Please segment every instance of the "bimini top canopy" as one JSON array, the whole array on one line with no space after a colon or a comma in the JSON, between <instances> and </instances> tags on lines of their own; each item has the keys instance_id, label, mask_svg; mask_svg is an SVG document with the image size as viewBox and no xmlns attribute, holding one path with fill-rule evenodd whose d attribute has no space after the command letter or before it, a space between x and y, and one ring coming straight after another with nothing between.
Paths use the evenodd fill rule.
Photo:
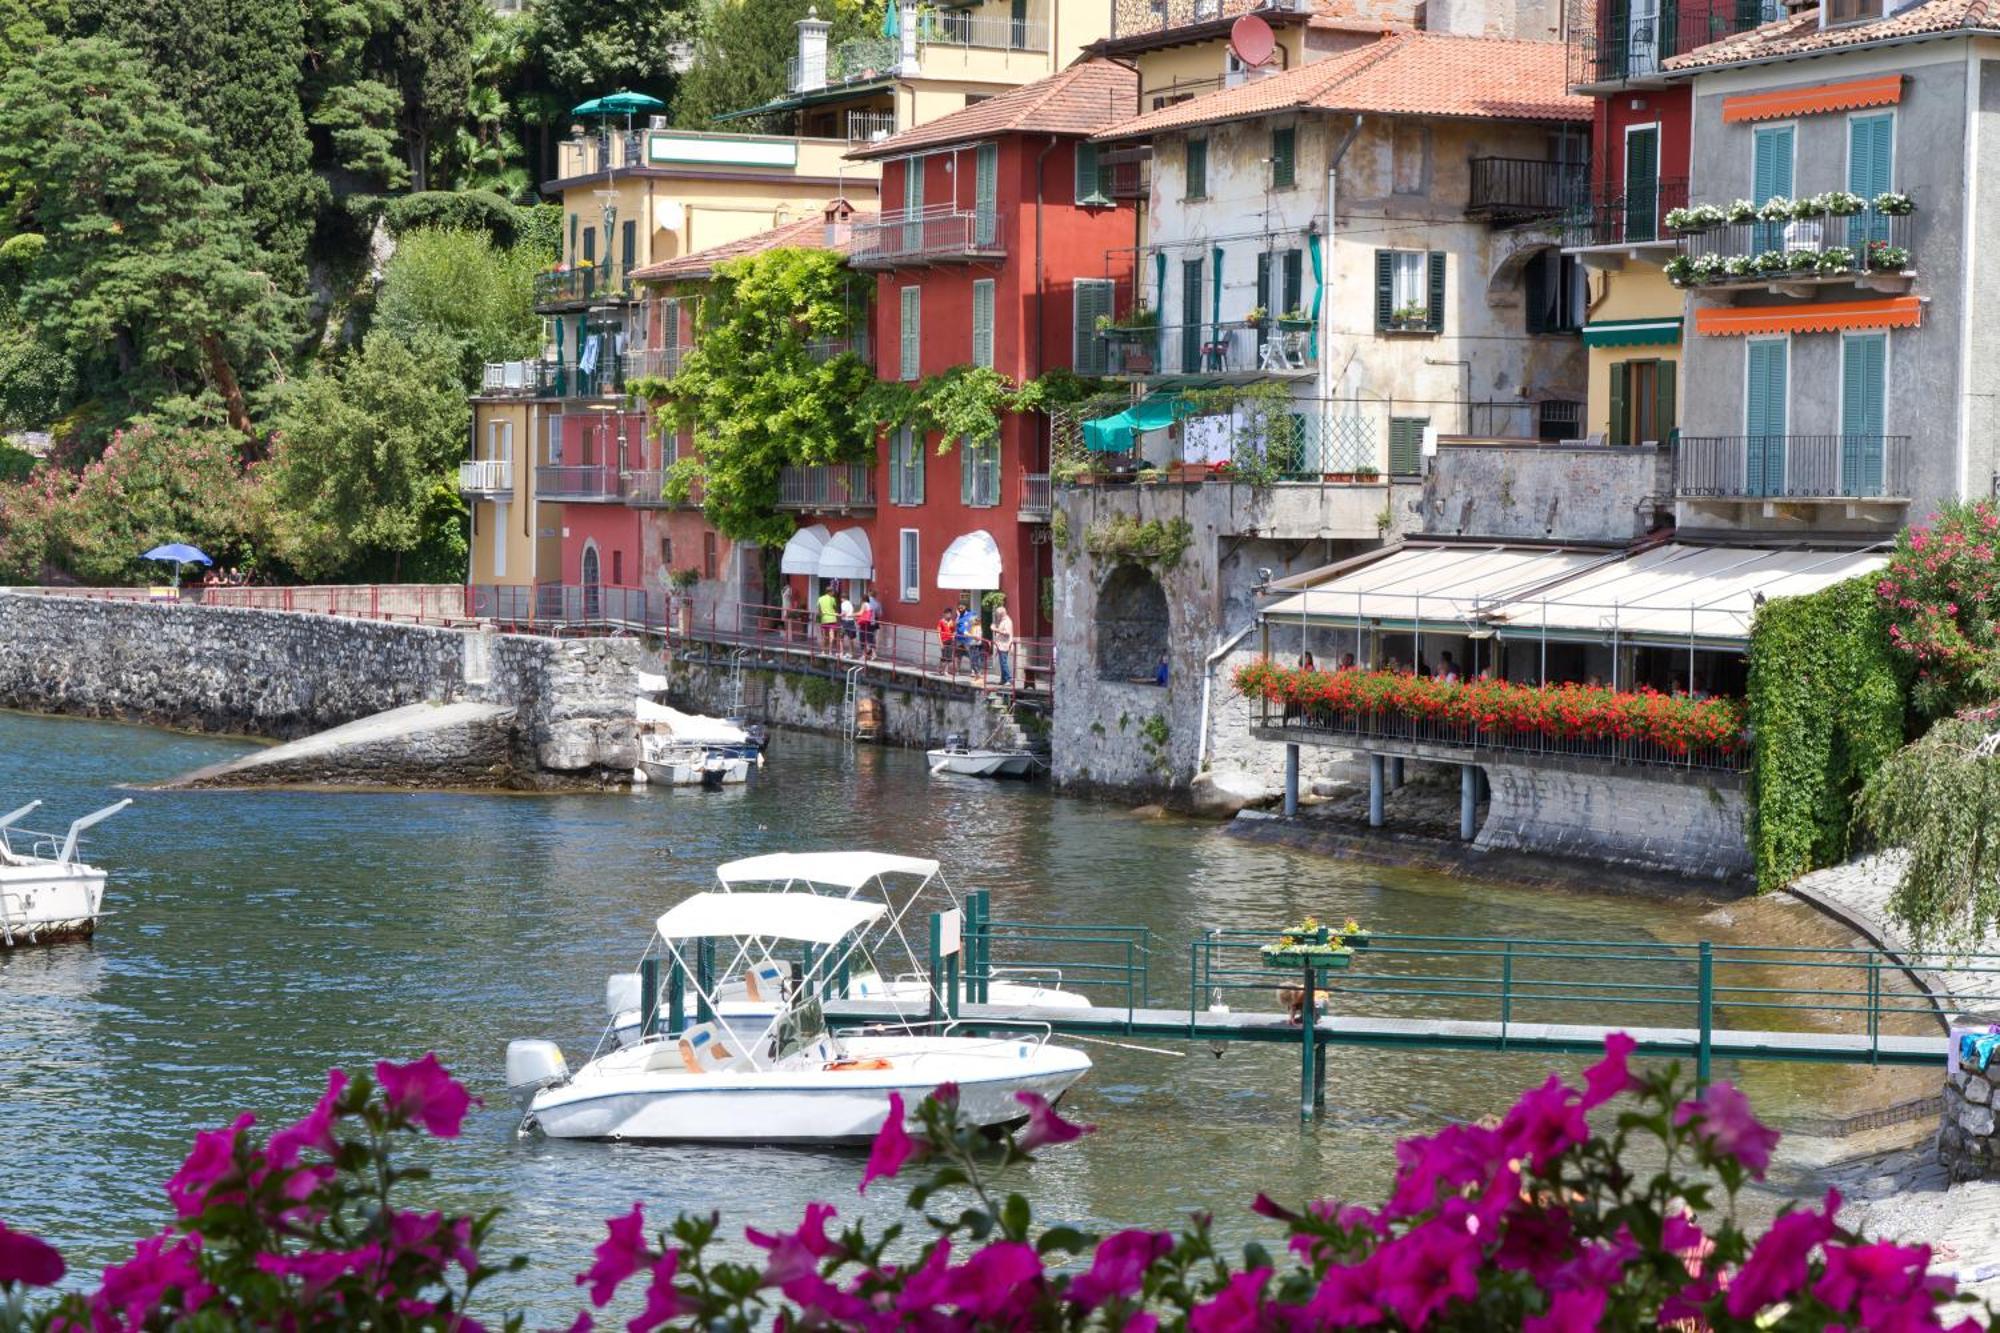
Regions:
<instances>
[{"instance_id":1,"label":"bimini top canopy","mask_svg":"<svg viewBox=\"0 0 2000 1333\"><path fill-rule=\"evenodd\" d=\"M940 871L939 861L863 850L806 853L774 853L731 861L717 868L717 879L725 885L801 882L856 889L884 874L909 874L928 878Z\"/></svg>"},{"instance_id":2,"label":"bimini top canopy","mask_svg":"<svg viewBox=\"0 0 2000 1333\"><path fill-rule=\"evenodd\" d=\"M832 535L826 542L819 555L815 571L821 579L874 579L872 551L866 533L859 528L848 528Z\"/></svg>"},{"instance_id":3,"label":"bimini top canopy","mask_svg":"<svg viewBox=\"0 0 2000 1333\"><path fill-rule=\"evenodd\" d=\"M785 545L781 558L781 573L817 576L820 557L831 535L825 525L815 524L795 531Z\"/></svg>"},{"instance_id":4,"label":"bimini top canopy","mask_svg":"<svg viewBox=\"0 0 2000 1333\"><path fill-rule=\"evenodd\" d=\"M754 938L799 941L823 945L834 945L883 916L888 908L880 903L804 895L734 894L705 892L690 897L662 914L656 922L659 934L668 941L705 938Z\"/></svg>"}]
</instances>

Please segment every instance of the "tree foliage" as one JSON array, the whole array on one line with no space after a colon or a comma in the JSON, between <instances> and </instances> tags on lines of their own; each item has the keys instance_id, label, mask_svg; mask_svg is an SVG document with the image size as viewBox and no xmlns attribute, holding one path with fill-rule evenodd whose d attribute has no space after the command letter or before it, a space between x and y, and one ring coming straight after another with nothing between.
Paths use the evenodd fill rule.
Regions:
<instances>
[{"instance_id":1,"label":"tree foliage","mask_svg":"<svg viewBox=\"0 0 2000 1333\"><path fill-rule=\"evenodd\" d=\"M648 93L669 102L673 93L675 55L691 37L694 24L688 0L540 0L533 12L532 51L550 89L568 104L620 89ZM761 63L771 63L771 50L758 52Z\"/></svg>"},{"instance_id":2,"label":"tree foliage","mask_svg":"<svg viewBox=\"0 0 2000 1333\"><path fill-rule=\"evenodd\" d=\"M439 351L454 348L451 364L464 390L476 387L480 363L526 357L538 350L541 323L532 308L532 283L542 258L526 246L498 250L483 232L427 228L405 234L385 272L375 314L376 327L413 347Z\"/></svg>"},{"instance_id":3,"label":"tree foliage","mask_svg":"<svg viewBox=\"0 0 2000 1333\"><path fill-rule=\"evenodd\" d=\"M1989 707L1936 723L1924 737L1889 758L1872 776L1858 801L1858 814L1870 833L1881 842L1905 850L1908 858L1890 905L1895 915L1921 943L1976 944L2000 926L2000 760L1993 737L2000 732L2000 709Z\"/></svg>"},{"instance_id":4,"label":"tree foliage","mask_svg":"<svg viewBox=\"0 0 2000 1333\"><path fill-rule=\"evenodd\" d=\"M777 545L793 531L792 519L776 511L781 470L785 465L861 461L873 458L874 430L859 404L874 375L851 351L829 356L816 352L812 343L851 337L862 325L868 285L847 269L841 257L825 249L776 249L720 265L700 308L701 334L672 380L641 385L662 406L667 420L693 430L700 461L674 471L668 495L684 500L700 479L704 513L720 532L733 539Z\"/></svg>"},{"instance_id":5,"label":"tree foliage","mask_svg":"<svg viewBox=\"0 0 2000 1333\"><path fill-rule=\"evenodd\" d=\"M877 0L714 0L703 8L695 30L693 60L681 79L673 107L674 122L690 129L713 129L715 118L764 104L788 92L786 64L774 54L797 50L797 24L812 9L831 24L830 44L880 31L884 8ZM774 113L731 123L727 128L770 133L786 128L783 113Z\"/></svg>"},{"instance_id":6,"label":"tree foliage","mask_svg":"<svg viewBox=\"0 0 2000 1333\"><path fill-rule=\"evenodd\" d=\"M1988 499L1971 503L1951 502L1942 507L1929 524L1912 526L1899 534L1894 554L1877 587L1892 644L1916 666L1914 698L1921 713L1935 718L2000 696L2000 507Z\"/></svg>"}]
</instances>

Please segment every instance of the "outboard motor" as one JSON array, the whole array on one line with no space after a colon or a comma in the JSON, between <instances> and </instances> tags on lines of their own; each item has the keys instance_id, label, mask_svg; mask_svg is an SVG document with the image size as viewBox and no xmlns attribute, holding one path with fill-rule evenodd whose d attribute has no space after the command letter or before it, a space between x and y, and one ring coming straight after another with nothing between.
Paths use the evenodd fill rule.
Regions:
<instances>
[{"instance_id":1,"label":"outboard motor","mask_svg":"<svg viewBox=\"0 0 2000 1333\"><path fill-rule=\"evenodd\" d=\"M555 1042L536 1039L517 1039L509 1042L506 1054L506 1077L509 1091L524 1108L537 1092L545 1087L566 1082L570 1076L564 1057Z\"/></svg>"},{"instance_id":2,"label":"outboard motor","mask_svg":"<svg viewBox=\"0 0 2000 1333\"><path fill-rule=\"evenodd\" d=\"M969 748L966 734L954 732L947 735L944 748L948 751L957 752L964 752Z\"/></svg>"}]
</instances>

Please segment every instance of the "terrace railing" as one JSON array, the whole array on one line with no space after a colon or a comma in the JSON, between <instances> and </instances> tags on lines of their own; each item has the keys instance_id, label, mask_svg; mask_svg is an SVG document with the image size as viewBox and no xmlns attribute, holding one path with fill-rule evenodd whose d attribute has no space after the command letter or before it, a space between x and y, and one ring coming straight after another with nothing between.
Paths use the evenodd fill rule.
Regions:
<instances>
[{"instance_id":1,"label":"terrace railing","mask_svg":"<svg viewBox=\"0 0 2000 1333\"><path fill-rule=\"evenodd\" d=\"M542 465L535 468L537 498L551 500L615 500L621 498L619 469L606 464L586 464L582 465Z\"/></svg>"},{"instance_id":2,"label":"terrace railing","mask_svg":"<svg viewBox=\"0 0 2000 1333\"><path fill-rule=\"evenodd\" d=\"M1497 220L1517 220L1561 215L1586 194L1590 167L1585 163L1498 157L1478 157L1471 160L1471 180L1467 211L1471 216Z\"/></svg>"},{"instance_id":3,"label":"terrace railing","mask_svg":"<svg viewBox=\"0 0 2000 1333\"><path fill-rule=\"evenodd\" d=\"M1902 274L1916 267L1912 246L1913 214L1883 214L1871 207L1852 214L1820 213L1784 221L1725 223L1679 234L1678 247L1685 265L1676 264L1683 285L1699 286L1784 281L1796 282L1849 281L1863 274Z\"/></svg>"},{"instance_id":4,"label":"terrace railing","mask_svg":"<svg viewBox=\"0 0 2000 1333\"><path fill-rule=\"evenodd\" d=\"M512 458L465 460L459 466L459 488L462 494L472 495L497 496L511 494L514 488L514 467Z\"/></svg>"},{"instance_id":5,"label":"terrace railing","mask_svg":"<svg viewBox=\"0 0 2000 1333\"><path fill-rule=\"evenodd\" d=\"M1666 60L1784 16L1783 0L1688 0L1680 6L1658 6L1654 14L1634 16L1630 5L1577 6L1571 8L1571 35L1566 50L1568 81L1573 88L1654 79L1663 73Z\"/></svg>"},{"instance_id":6,"label":"terrace railing","mask_svg":"<svg viewBox=\"0 0 2000 1333\"><path fill-rule=\"evenodd\" d=\"M867 464L818 465L788 466L781 470L778 507L782 509L841 512L858 509L873 509L876 504L873 466Z\"/></svg>"},{"instance_id":7,"label":"terrace railing","mask_svg":"<svg viewBox=\"0 0 2000 1333\"><path fill-rule=\"evenodd\" d=\"M1047 473L1023 473L1021 477L1020 501L1018 507L1018 517L1032 521L1045 520L1052 516L1053 492L1051 476Z\"/></svg>"},{"instance_id":8,"label":"terrace railing","mask_svg":"<svg viewBox=\"0 0 2000 1333\"><path fill-rule=\"evenodd\" d=\"M1675 494L1683 498L1804 499L1900 499L1909 497L1910 438L1902 435L1859 434L1680 436L1675 447Z\"/></svg>"},{"instance_id":9,"label":"terrace railing","mask_svg":"<svg viewBox=\"0 0 2000 1333\"><path fill-rule=\"evenodd\" d=\"M585 263L535 275L533 300L537 307L568 305L604 300L622 299L630 296L632 288L629 270L615 263Z\"/></svg>"},{"instance_id":10,"label":"terrace railing","mask_svg":"<svg viewBox=\"0 0 2000 1333\"><path fill-rule=\"evenodd\" d=\"M1564 246L1570 248L1673 243L1663 221L1668 211L1685 206L1689 197L1687 178L1660 178L1648 183L1634 183L1616 190L1601 188L1580 199L1563 214Z\"/></svg>"},{"instance_id":11,"label":"terrace railing","mask_svg":"<svg viewBox=\"0 0 2000 1333\"><path fill-rule=\"evenodd\" d=\"M878 269L913 264L1003 258L1006 250L998 232L997 213L975 209L961 209L947 205L925 209L915 214L903 213L854 227L848 261L853 267Z\"/></svg>"},{"instance_id":12,"label":"terrace railing","mask_svg":"<svg viewBox=\"0 0 2000 1333\"><path fill-rule=\"evenodd\" d=\"M1215 22L1261 11L1311 12L1310 0L1114 0L1112 11L1112 35L1114 39L1161 34L1181 27Z\"/></svg>"}]
</instances>

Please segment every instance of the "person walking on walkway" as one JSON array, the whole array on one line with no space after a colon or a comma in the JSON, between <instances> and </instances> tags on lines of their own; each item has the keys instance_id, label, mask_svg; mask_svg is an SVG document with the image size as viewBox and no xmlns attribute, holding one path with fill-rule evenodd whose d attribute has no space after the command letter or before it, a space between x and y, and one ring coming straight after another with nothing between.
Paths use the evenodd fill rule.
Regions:
<instances>
[{"instance_id":1,"label":"person walking on walkway","mask_svg":"<svg viewBox=\"0 0 2000 1333\"><path fill-rule=\"evenodd\" d=\"M990 643L997 657L1000 684L1004 687L1012 685L1012 669L1015 640L1014 628L1003 597L995 607L991 625Z\"/></svg>"},{"instance_id":2,"label":"person walking on walkway","mask_svg":"<svg viewBox=\"0 0 2000 1333\"><path fill-rule=\"evenodd\" d=\"M817 601L822 649L830 655L834 652L839 625L839 604L834 593L832 584L828 583L824 587Z\"/></svg>"},{"instance_id":3,"label":"person walking on walkway","mask_svg":"<svg viewBox=\"0 0 2000 1333\"><path fill-rule=\"evenodd\" d=\"M788 642L793 638L795 631L796 598L789 577L783 584L780 596L780 634Z\"/></svg>"},{"instance_id":4,"label":"person walking on walkway","mask_svg":"<svg viewBox=\"0 0 2000 1333\"><path fill-rule=\"evenodd\" d=\"M955 674L956 655L955 645L958 617L953 607L947 604L941 613L936 625L940 649L940 669L949 674Z\"/></svg>"},{"instance_id":5,"label":"person walking on walkway","mask_svg":"<svg viewBox=\"0 0 2000 1333\"><path fill-rule=\"evenodd\" d=\"M965 657L969 671L976 675L982 673L984 665L980 647L979 625L977 617L970 605L963 605L959 608L955 637L958 651Z\"/></svg>"},{"instance_id":6,"label":"person walking on walkway","mask_svg":"<svg viewBox=\"0 0 2000 1333\"><path fill-rule=\"evenodd\" d=\"M862 660L874 660L876 653L876 641L882 608L872 589L857 610L856 618L859 631Z\"/></svg>"},{"instance_id":7,"label":"person walking on walkway","mask_svg":"<svg viewBox=\"0 0 2000 1333\"><path fill-rule=\"evenodd\" d=\"M857 631L856 610L853 602L848 596L842 595L839 604L840 651L844 657L856 650Z\"/></svg>"}]
</instances>

